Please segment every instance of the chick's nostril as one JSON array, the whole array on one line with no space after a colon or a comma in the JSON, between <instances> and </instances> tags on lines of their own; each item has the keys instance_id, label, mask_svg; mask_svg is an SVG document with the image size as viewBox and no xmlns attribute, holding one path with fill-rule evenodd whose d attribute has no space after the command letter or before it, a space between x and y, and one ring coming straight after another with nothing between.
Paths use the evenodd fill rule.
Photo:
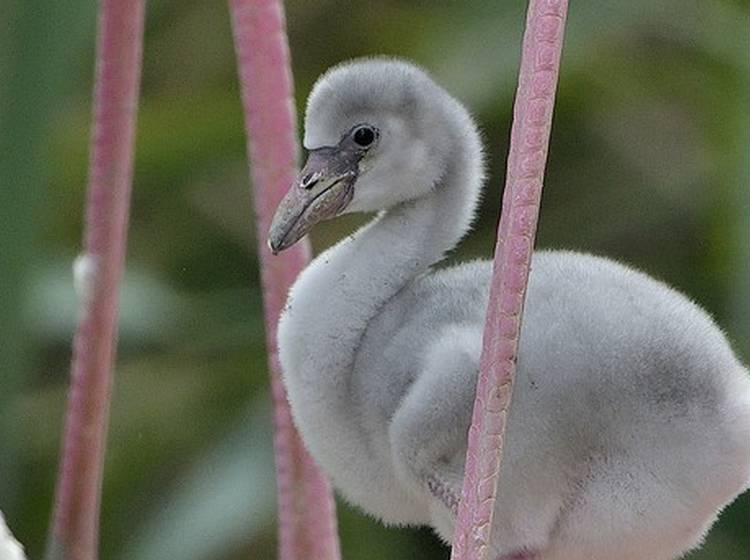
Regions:
<instances>
[{"instance_id":1,"label":"chick's nostril","mask_svg":"<svg viewBox=\"0 0 750 560\"><path fill-rule=\"evenodd\" d=\"M311 173L306 175L302 178L301 185L304 189L309 189L313 188L318 181L317 176L313 173Z\"/></svg>"}]
</instances>

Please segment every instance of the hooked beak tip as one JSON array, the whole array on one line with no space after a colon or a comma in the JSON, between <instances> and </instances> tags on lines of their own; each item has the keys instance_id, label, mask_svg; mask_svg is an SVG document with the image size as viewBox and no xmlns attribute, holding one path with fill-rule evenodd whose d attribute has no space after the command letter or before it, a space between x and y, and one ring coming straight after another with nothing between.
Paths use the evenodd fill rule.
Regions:
<instances>
[{"instance_id":1,"label":"hooked beak tip","mask_svg":"<svg viewBox=\"0 0 750 560\"><path fill-rule=\"evenodd\" d=\"M267 234L267 245L271 253L276 255L293 245L306 234L317 222L339 215L352 199L354 183L357 179L359 154L351 150L343 150L337 147L322 147L310 151L308 160L289 190L279 204Z\"/></svg>"},{"instance_id":2,"label":"hooked beak tip","mask_svg":"<svg viewBox=\"0 0 750 560\"><path fill-rule=\"evenodd\" d=\"M278 255L280 251L280 247L276 244L273 241L270 237L267 240L267 246L270 251L274 256Z\"/></svg>"}]
</instances>

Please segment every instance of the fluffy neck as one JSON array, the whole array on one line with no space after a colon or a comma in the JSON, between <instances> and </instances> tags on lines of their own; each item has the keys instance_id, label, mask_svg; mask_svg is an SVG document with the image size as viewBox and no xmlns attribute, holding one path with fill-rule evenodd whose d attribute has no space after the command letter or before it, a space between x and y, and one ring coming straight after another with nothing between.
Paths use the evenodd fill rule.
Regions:
<instances>
[{"instance_id":1,"label":"fluffy neck","mask_svg":"<svg viewBox=\"0 0 750 560\"><path fill-rule=\"evenodd\" d=\"M304 439L313 456L336 482L333 467L342 460L359 461L367 459L367 452L362 449L363 435L357 424L357 416L352 409L349 386L356 354L369 323L401 289L443 257L469 229L481 187L482 171L478 138L473 134L464 134L442 179L427 196L390 208L352 235L317 257L300 276L292 289L279 329L280 356L293 414ZM352 457L342 458L341 453L351 453ZM330 459L332 468L326 468Z\"/></svg>"},{"instance_id":2,"label":"fluffy neck","mask_svg":"<svg viewBox=\"0 0 750 560\"><path fill-rule=\"evenodd\" d=\"M481 154L475 137L466 135L441 180L428 195L396 206L383 212L368 224L317 257L300 276L292 289L282 323L303 322L309 327L295 334L295 343L306 347L306 355L329 354L331 344L347 345L351 357L368 323L391 298L408 283L438 261L457 244L470 227L481 188L482 175ZM334 373L318 371L316 377ZM296 375L297 370L289 370L286 375Z\"/></svg>"}]
</instances>

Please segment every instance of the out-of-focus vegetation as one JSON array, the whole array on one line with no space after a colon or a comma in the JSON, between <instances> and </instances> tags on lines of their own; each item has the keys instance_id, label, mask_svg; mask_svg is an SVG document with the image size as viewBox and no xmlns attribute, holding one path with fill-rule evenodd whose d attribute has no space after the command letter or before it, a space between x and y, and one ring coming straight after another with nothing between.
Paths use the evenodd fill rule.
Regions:
<instances>
[{"instance_id":1,"label":"out-of-focus vegetation","mask_svg":"<svg viewBox=\"0 0 750 560\"><path fill-rule=\"evenodd\" d=\"M149 1L130 240L120 322L120 342L102 512L102 558L128 560L273 558L275 543L273 478L261 304L242 121L228 13L224 3L189 0ZM619 1L577 0L572 3L538 240L541 247L575 248L623 259L682 289L716 316L746 361L750 359L750 3L744 0L639 0ZM11 0L3 6L0 28L0 509L33 558L40 558L51 504L75 312L70 266L80 244L93 63L96 2ZM356 56L384 53L415 59L472 109L485 131L491 178L477 230L451 259L489 257L500 198L525 1L309 1L295 0L286 5L299 111L317 75L335 63ZM447 558L447 550L426 531L386 529L340 502L339 507L344 554L348 560ZM743 559L750 550L750 495L730 506L694 560ZM321 249L359 222L349 217L318 228L313 244Z\"/></svg>"}]
</instances>

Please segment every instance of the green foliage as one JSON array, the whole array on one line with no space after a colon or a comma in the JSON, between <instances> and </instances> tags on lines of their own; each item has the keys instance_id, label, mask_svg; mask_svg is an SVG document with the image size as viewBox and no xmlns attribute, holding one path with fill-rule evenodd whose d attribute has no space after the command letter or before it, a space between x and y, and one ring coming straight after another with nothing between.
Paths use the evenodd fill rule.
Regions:
<instances>
[{"instance_id":1,"label":"green foliage","mask_svg":"<svg viewBox=\"0 0 750 560\"><path fill-rule=\"evenodd\" d=\"M252 214L238 88L226 5L194 0L159 0L149 3L128 265L123 295L120 344L103 501L102 557L133 560L274 558L274 502L267 400L267 377ZM608 2L581 0L572 2L538 245L575 248L622 258L686 291L718 318L747 362L750 358L750 158L750 3L738 0ZM33 557L40 557L50 510L75 309L70 267L80 244L92 83L95 2L9 2L6 33L0 34L0 313L2 390L0 394L0 508ZM296 0L286 6L300 112L316 76L332 64L355 56L383 53L413 58L470 106L484 129L490 161L490 180L478 228L452 259L490 256L503 176L525 2L407 2L307 2ZM346 559L447 558L447 550L425 531L387 529L340 503L340 525ZM750 551L750 500L746 496L726 511L704 549L691 560L741 559ZM350 230L358 219L347 218L322 226L313 236L318 249Z\"/></svg>"}]
</instances>

